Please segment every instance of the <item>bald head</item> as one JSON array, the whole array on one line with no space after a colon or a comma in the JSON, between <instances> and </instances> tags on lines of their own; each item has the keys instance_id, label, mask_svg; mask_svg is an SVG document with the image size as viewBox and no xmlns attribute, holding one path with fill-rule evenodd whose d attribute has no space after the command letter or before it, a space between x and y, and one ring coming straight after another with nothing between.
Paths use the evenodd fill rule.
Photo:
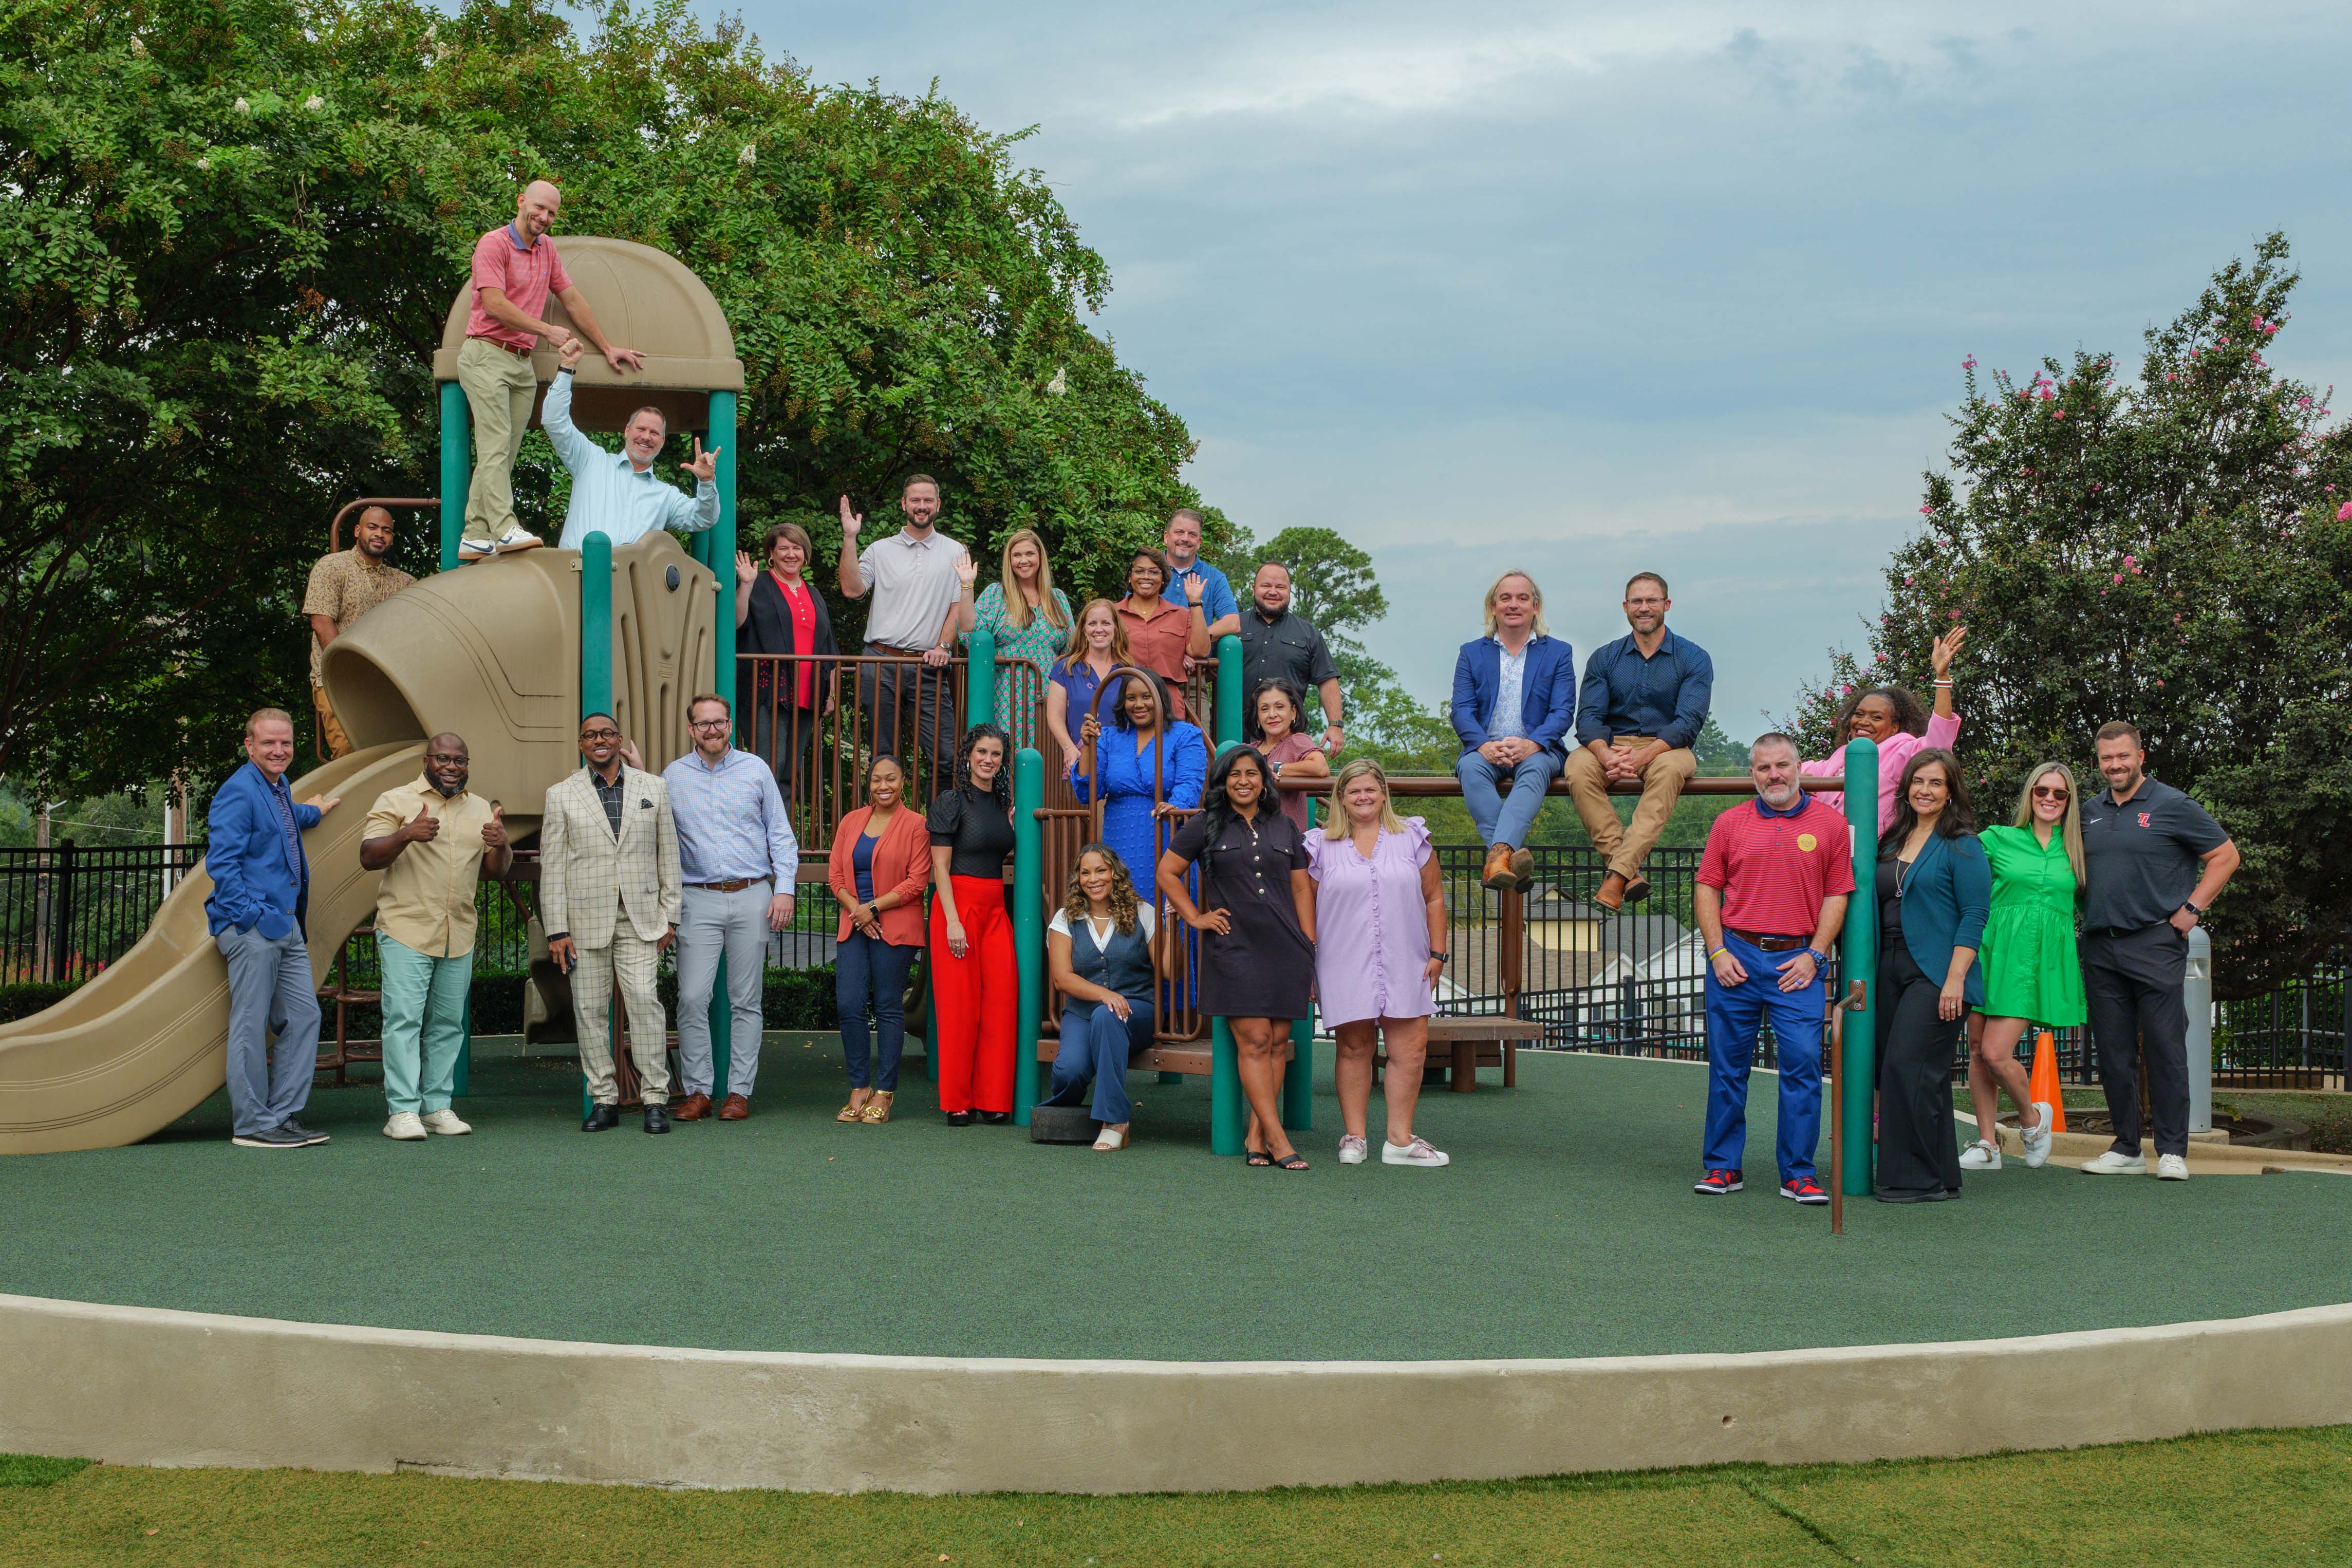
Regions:
<instances>
[{"instance_id":1,"label":"bald head","mask_svg":"<svg viewBox=\"0 0 2352 1568\"><path fill-rule=\"evenodd\" d=\"M469 753L464 739L454 732L443 732L433 736L426 745L423 766L426 780L446 797L454 796L467 787L469 775Z\"/></svg>"},{"instance_id":2,"label":"bald head","mask_svg":"<svg viewBox=\"0 0 2352 1568\"><path fill-rule=\"evenodd\" d=\"M394 519L388 510L381 507L371 506L360 513L354 527L353 543L355 548L372 560L381 560L388 553L394 539Z\"/></svg>"},{"instance_id":3,"label":"bald head","mask_svg":"<svg viewBox=\"0 0 2352 1568\"><path fill-rule=\"evenodd\" d=\"M527 184L518 200L517 226L526 238L534 239L548 233L551 228L561 205L561 192L553 184L543 180L535 180Z\"/></svg>"}]
</instances>

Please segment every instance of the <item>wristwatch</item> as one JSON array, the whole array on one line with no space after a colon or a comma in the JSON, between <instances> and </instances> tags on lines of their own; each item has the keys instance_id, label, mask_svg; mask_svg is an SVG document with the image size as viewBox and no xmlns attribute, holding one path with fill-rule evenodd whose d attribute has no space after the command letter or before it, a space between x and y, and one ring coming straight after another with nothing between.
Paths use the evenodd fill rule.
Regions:
<instances>
[{"instance_id":1,"label":"wristwatch","mask_svg":"<svg viewBox=\"0 0 2352 1568\"><path fill-rule=\"evenodd\" d=\"M2189 900L2184 900L2179 907L2186 910L2194 916L2200 918L2205 910Z\"/></svg>"},{"instance_id":2,"label":"wristwatch","mask_svg":"<svg viewBox=\"0 0 2352 1568\"><path fill-rule=\"evenodd\" d=\"M1816 962L1817 968L1827 968L1831 961L1829 955L1808 945L1804 952Z\"/></svg>"}]
</instances>

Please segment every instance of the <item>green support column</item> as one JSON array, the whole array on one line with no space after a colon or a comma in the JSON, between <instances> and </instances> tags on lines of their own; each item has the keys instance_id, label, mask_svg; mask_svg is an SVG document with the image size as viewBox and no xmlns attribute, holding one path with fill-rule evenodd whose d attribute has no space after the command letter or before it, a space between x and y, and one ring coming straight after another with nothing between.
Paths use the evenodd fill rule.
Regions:
<instances>
[{"instance_id":1,"label":"green support column","mask_svg":"<svg viewBox=\"0 0 2352 1568\"><path fill-rule=\"evenodd\" d=\"M1312 1092L1314 1070L1313 1022L1311 1017L1292 1021L1291 1038L1294 1055L1286 1068L1282 1090L1281 1115L1285 1128L1294 1131L1312 1131Z\"/></svg>"},{"instance_id":2,"label":"green support column","mask_svg":"<svg viewBox=\"0 0 2352 1568\"><path fill-rule=\"evenodd\" d=\"M706 450L719 453L714 482L719 500L719 515L712 528L688 535L690 552L714 576L713 664L709 689L724 698L733 710L735 693L734 552L738 548L734 461L736 395L730 391L710 394L707 428L695 434ZM731 1021L727 962L723 952L715 970L708 1012L713 1059L713 1089L717 1098L724 1099L731 1068Z\"/></svg>"},{"instance_id":3,"label":"green support column","mask_svg":"<svg viewBox=\"0 0 2352 1568\"><path fill-rule=\"evenodd\" d=\"M968 636L967 649L968 661L964 723L967 729L983 722L1001 721L995 711L994 683L996 647L992 633L977 629Z\"/></svg>"},{"instance_id":4,"label":"green support column","mask_svg":"<svg viewBox=\"0 0 2352 1568\"><path fill-rule=\"evenodd\" d=\"M1842 934L1842 968L1849 991L1853 979L1865 981L1866 1007L1844 1015L1843 1053L1834 1112L1840 1119L1843 1191L1846 1196L1867 1196L1874 1189L1873 1090L1875 1081L1876 936L1875 882L1878 845L1878 747L1868 739L1855 739L1845 748L1843 799L1852 835L1855 890L1849 900Z\"/></svg>"},{"instance_id":5,"label":"green support column","mask_svg":"<svg viewBox=\"0 0 2352 1568\"><path fill-rule=\"evenodd\" d=\"M1023 747L1015 758L1013 787L1015 841L1012 889L1012 921L1016 960L1016 1057L1013 1110L1015 1125L1028 1126L1038 1092L1040 1023L1045 994L1042 827L1035 814L1043 805L1044 757L1035 748ZM975 660L982 642L993 643L984 633L974 636Z\"/></svg>"},{"instance_id":6,"label":"green support column","mask_svg":"<svg viewBox=\"0 0 2352 1568\"><path fill-rule=\"evenodd\" d=\"M608 712L613 705L612 550L608 536L599 530L587 534L581 552L581 616L580 719L593 712ZM583 1072L583 1116L593 1106ZM615 1039L620 1021L616 1013L607 1023Z\"/></svg>"},{"instance_id":7,"label":"green support column","mask_svg":"<svg viewBox=\"0 0 2352 1568\"><path fill-rule=\"evenodd\" d=\"M1213 746L1220 752L1226 744L1240 742L1244 737L1243 647L1239 637L1228 634L1219 638L1215 649L1217 667L1214 700Z\"/></svg>"},{"instance_id":8,"label":"green support column","mask_svg":"<svg viewBox=\"0 0 2352 1568\"><path fill-rule=\"evenodd\" d=\"M463 389L455 381L439 384L440 432L440 570L455 570L459 566L458 551L470 479L470 415Z\"/></svg>"},{"instance_id":9,"label":"green support column","mask_svg":"<svg viewBox=\"0 0 2352 1568\"><path fill-rule=\"evenodd\" d=\"M1213 1155L1239 1156L1245 1150L1246 1110L1239 1077L1237 1049L1224 1017L1212 1018L1212 1114L1211 1144Z\"/></svg>"}]
</instances>

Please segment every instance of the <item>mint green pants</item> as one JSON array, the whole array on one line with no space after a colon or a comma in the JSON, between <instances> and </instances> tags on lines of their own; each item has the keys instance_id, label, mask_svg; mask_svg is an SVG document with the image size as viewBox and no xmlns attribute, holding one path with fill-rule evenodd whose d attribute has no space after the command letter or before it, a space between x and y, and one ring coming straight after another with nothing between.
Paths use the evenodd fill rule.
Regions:
<instances>
[{"instance_id":1,"label":"mint green pants","mask_svg":"<svg viewBox=\"0 0 2352 1568\"><path fill-rule=\"evenodd\" d=\"M381 974L383 1076L389 1111L427 1114L450 1108L454 1069L464 1042L466 1016L473 963L472 952L454 957L435 957L411 949L379 932L377 938Z\"/></svg>"}]
</instances>

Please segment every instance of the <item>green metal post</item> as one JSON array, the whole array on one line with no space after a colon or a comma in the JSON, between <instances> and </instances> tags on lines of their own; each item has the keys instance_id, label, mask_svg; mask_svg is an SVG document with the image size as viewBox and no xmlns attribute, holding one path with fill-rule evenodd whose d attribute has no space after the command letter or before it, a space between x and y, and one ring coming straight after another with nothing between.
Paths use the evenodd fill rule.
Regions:
<instances>
[{"instance_id":1,"label":"green metal post","mask_svg":"<svg viewBox=\"0 0 2352 1568\"><path fill-rule=\"evenodd\" d=\"M581 552L581 619L580 719L593 712L609 712L613 705L612 550L609 537L599 530L587 534ZM593 1107L583 1072L583 1117ZM616 1043L620 1020L615 1014L607 1025Z\"/></svg>"},{"instance_id":2,"label":"green metal post","mask_svg":"<svg viewBox=\"0 0 2352 1568\"><path fill-rule=\"evenodd\" d=\"M1290 1036L1294 1055L1286 1068L1282 1091L1281 1115L1285 1128L1296 1131L1311 1131L1313 1125L1312 1108L1312 1089L1314 1071L1313 1021L1311 1017L1292 1021Z\"/></svg>"},{"instance_id":3,"label":"green metal post","mask_svg":"<svg viewBox=\"0 0 2352 1568\"><path fill-rule=\"evenodd\" d=\"M1045 998L1042 828L1035 813L1043 807L1044 759L1036 748L1023 747L1015 758L1013 787L1015 839L1012 895L1014 901L1012 919L1016 961L1016 1055L1013 1115L1015 1125L1027 1126L1038 1094L1040 1020ZM975 662L981 642L993 643L984 633L974 635Z\"/></svg>"},{"instance_id":4,"label":"green metal post","mask_svg":"<svg viewBox=\"0 0 2352 1568\"><path fill-rule=\"evenodd\" d=\"M707 429L696 433L705 450L719 453L714 482L719 500L719 516L712 528L689 535L693 556L711 571L714 578L713 665L709 689L727 700L732 712L736 689L733 556L737 544L734 447L736 394L722 391L710 394ZM727 959L722 952L715 971L708 1010L713 1063L713 1089L722 1100L730 1076L732 1038Z\"/></svg>"},{"instance_id":5,"label":"green metal post","mask_svg":"<svg viewBox=\"0 0 2352 1568\"><path fill-rule=\"evenodd\" d=\"M459 564L458 551L470 482L470 412L462 387L453 381L439 386L440 430L440 570L456 570Z\"/></svg>"},{"instance_id":6,"label":"green metal post","mask_svg":"<svg viewBox=\"0 0 2352 1568\"><path fill-rule=\"evenodd\" d=\"M1245 1147L1246 1110L1239 1077L1237 1049L1226 1020L1219 1016L1212 1018L1212 1112L1211 1144L1213 1155L1243 1155Z\"/></svg>"},{"instance_id":7,"label":"green metal post","mask_svg":"<svg viewBox=\"0 0 2352 1568\"><path fill-rule=\"evenodd\" d=\"M966 728L1000 719L995 710L995 640L992 632L976 629L967 637L967 686L964 719Z\"/></svg>"},{"instance_id":8,"label":"green metal post","mask_svg":"<svg viewBox=\"0 0 2352 1568\"><path fill-rule=\"evenodd\" d=\"M1214 651L1217 663L1214 700L1213 744L1220 752L1225 744L1241 742L1244 735L1242 645L1238 637L1229 634L1219 638Z\"/></svg>"},{"instance_id":9,"label":"green metal post","mask_svg":"<svg viewBox=\"0 0 2352 1568\"><path fill-rule=\"evenodd\" d=\"M1855 889L1848 901L1842 939L1843 973L1849 986L1856 978L1864 982L1865 1006L1844 1016L1841 1070L1836 1084L1841 1132L1843 1194L1848 1196L1868 1196L1874 1189L1873 1092L1875 1081L1876 934L1875 882L1878 845L1878 747L1868 739L1855 739L1846 746L1843 795L1852 835Z\"/></svg>"}]
</instances>

